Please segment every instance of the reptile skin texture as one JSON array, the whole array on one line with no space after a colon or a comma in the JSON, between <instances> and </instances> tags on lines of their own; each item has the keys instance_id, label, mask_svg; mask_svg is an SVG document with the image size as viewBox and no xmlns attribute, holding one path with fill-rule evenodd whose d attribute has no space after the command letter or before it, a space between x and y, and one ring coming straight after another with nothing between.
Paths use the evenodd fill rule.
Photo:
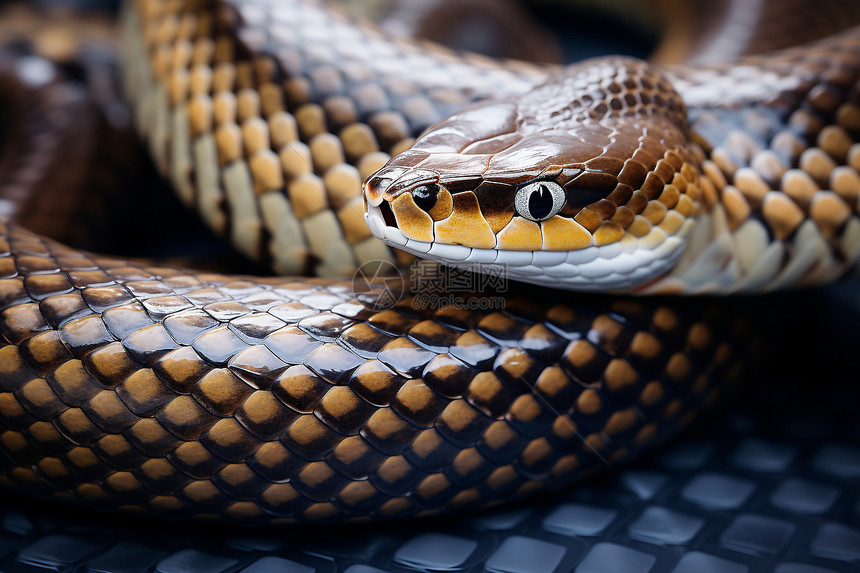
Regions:
<instances>
[{"instance_id":1,"label":"reptile skin texture","mask_svg":"<svg viewBox=\"0 0 860 573\"><path fill-rule=\"evenodd\" d=\"M855 213L860 185L856 87L860 65L857 27L808 45L746 58L733 64L657 69L647 63L607 58L566 69L545 84L546 72L530 64L503 64L426 45L391 39L326 5L304 0L286 2L130 3L124 21L128 65L124 69L138 124L161 171L212 228L230 238L239 250L286 274L309 269L321 275L348 276L367 261L405 261L377 239L427 258L468 265L499 261L513 278L552 287L593 290L645 289L669 294L771 290L831 282L850 270L860 254L860 220ZM566 189L567 204L539 227L512 214L514 187L541 172ZM429 177L452 187L451 207L430 215L410 203L406 192ZM600 259L596 269L584 268L580 257L590 244ZM479 99L482 103L439 124L414 141L426 128ZM374 208L390 205L397 226ZM658 251L654 266L645 267L652 251Z\"/></svg>"},{"instance_id":2,"label":"reptile skin texture","mask_svg":"<svg viewBox=\"0 0 860 573\"><path fill-rule=\"evenodd\" d=\"M422 309L411 292L387 308L379 308L380 288L358 295L351 280L236 278L118 260L82 252L32 233L14 219L3 220L0 265L0 330L7 344L0 349L1 484L12 490L55 500L132 513L263 523L321 522L402 517L484 507L581 480L666 441L734 386L749 356L759 354L741 310L749 301L607 298L555 293L552 299L522 286L505 293L505 310ZM140 34L154 60L138 59L127 80L138 100L137 115L158 165L176 184L183 199L245 252L286 269L340 275L371 259L400 260L365 229L356 209L362 202L360 181L427 125L502 81L525 88L537 71L475 63L487 76L474 78L448 53L437 56L463 77L460 89L445 91L432 83L415 94L409 81L391 94L368 89L354 100L339 94L339 78L281 53L279 62L247 55L248 48L273 45L252 26L236 41L227 36L239 18L230 9L204 13L193 3L174 18L159 19L177 3L141 3L127 21L146 20ZM812 281L839 275L854 261L853 182L803 203L791 198L796 186L757 194L766 182L737 164L774 166L729 133L718 132L706 144L713 160L703 166L704 195L737 183L726 221L728 232L764 235L806 262L823 244L823 263ZM811 64L809 83L779 93L774 107L788 104L801 131L784 136L817 141L812 153L778 156L804 173L772 181L830 182L838 167L845 180L860 154L852 139L857 38L848 34L823 47L833 70L814 58L789 59L774 73ZM764 141L774 143L785 121L764 113ZM664 186L683 167L651 157ZM767 279L799 272L789 261L767 252L782 262ZM597 234L616 214L592 209ZM265 22L267 12L250 3L240 16ZM396 115L385 102L400 96L405 115ZM301 71L285 80L277 75L290 62ZM678 79L695 96L698 75ZM730 89L746 81L739 71L727 81ZM751 269L768 244L745 258ZM307 62L333 56L309 52ZM801 124L810 116L822 125Z\"/></svg>"},{"instance_id":3,"label":"reptile skin texture","mask_svg":"<svg viewBox=\"0 0 860 573\"><path fill-rule=\"evenodd\" d=\"M0 510L0 569L12 573L42 573L50 571L196 573L411 573L441 570L468 573L543 573L615 571L630 573L734 573L774 571L778 573L827 573L856 571L860 560L860 514L856 508L860 495L860 432L850 408L859 398L855 380L833 377L814 385L797 378L776 377L760 381L742 405L692 429L685 439L607 479L589 481L574 490L492 511L443 519L341 527L269 529L171 523L84 511L58 513L57 506L7 499ZM780 408L771 408L773 392L781 394Z\"/></svg>"},{"instance_id":4,"label":"reptile skin texture","mask_svg":"<svg viewBox=\"0 0 860 573\"><path fill-rule=\"evenodd\" d=\"M79 253L7 224L2 228L8 247L0 288L4 309L0 315L0 331L10 343L0 349L4 453L2 485L23 492L110 508L139 509L171 516L223 516L252 522L289 520L334 521L360 513L378 517L395 517L484 505L497 499L521 497L542 485L561 485L670 436L721 391L714 381L735 375L742 350L730 319L715 306L693 319L676 304L621 300L599 314L568 304L543 305L511 298L503 313L447 309L419 314L408 297L389 310L373 311L355 297L351 284L317 280L243 280L137 266Z\"/></svg>"}]
</instances>

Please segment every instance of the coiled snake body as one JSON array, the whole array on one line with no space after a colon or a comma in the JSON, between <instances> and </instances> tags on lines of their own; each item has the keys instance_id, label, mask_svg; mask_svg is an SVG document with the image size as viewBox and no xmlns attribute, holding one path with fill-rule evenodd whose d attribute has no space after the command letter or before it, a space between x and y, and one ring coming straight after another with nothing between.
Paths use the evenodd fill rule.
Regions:
<instances>
[{"instance_id":1,"label":"coiled snake body","mask_svg":"<svg viewBox=\"0 0 860 573\"><path fill-rule=\"evenodd\" d=\"M619 57L591 61L551 74L529 64L498 63L425 45L392 40L310 0L227 2L154 0L129 3L125 12L126 88L157 164L188 204L243 251L285 273L309 270L350 279L250 279L127 263L78 251L32 233L13 220L3 221L0 266L0 485L26 493L100 507L180 517L220 517L257 523L403 517L485 506L580 479L666 440L729 387L756 348L744 341L745 324L714 299L587 296L550 289L637 291L664 295L764 290L832 281L852 269L860 253L860 143L860 29L849 29L810 45L699 68L665 67ZM412 292L386 308L377 287L357 294L351 278L356 267L371 261L409 262L380 241L457 266L503 269L510 278L544 285L464 293L459 304L421 306ZM482 310L468 301L504 295L504 310Z\"/></svg>"}]
</instances>

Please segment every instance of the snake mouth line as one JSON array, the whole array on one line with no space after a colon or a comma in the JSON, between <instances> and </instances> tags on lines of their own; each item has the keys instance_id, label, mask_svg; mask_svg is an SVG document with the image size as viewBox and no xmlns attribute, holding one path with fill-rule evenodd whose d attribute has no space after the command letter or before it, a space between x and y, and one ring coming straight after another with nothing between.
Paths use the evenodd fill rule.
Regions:
<instances>
[{"instance_id":1,"label":"snake mouth line","mask_svg":"<svg viewBox=\"0 0 860 573\"><path fill-rule=\"evenodd\" d=\"M493 265L506 277L514 280L561 288L577 287L583 290L600 291L624 288L630 285L644 284L669 270L683 251L683 239L677 236L669 237L655 249L637 247L630 250L620 243L566 251L525 250L521 251L477 248L460 245L420 241L406 237L399 228L386 222L383 205L374 206L368 202L364 220L374 236L393 247L423 258L466 270L485 270L487 265Z\"/></svg>"}]
</instances>

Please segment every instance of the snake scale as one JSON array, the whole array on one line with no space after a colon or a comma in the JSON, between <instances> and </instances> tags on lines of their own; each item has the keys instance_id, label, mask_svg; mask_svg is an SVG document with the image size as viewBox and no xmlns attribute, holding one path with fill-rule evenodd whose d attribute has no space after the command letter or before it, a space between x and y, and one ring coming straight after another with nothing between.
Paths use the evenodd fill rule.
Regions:
<instances>
[{"instance_id":1,"label":"snake scale","mask_svg":"<svg viewBox=\"0 0 860 573\"><path fill-rule=\"evenodd\" d=\"M394 518L489 506L580 480L627 460L673 436L734 385L759 352L732 300L676 295L765 290L830 282L851 271L860 255L860 29L832 30L813 43L724 63L661 67L628 58L603 58L558 70L455 53L428 43L391 39L335 9L311 0L132 0L124 10L125 85L139 129L159 167L187 205L246 254L285 274L311 272L324 278L235 277L128 262L79 251L30 231L23 210L0 224L0 486L30 495L100 508L174 517L281 523ZM420 288L382 305L383 287L356 292L354 269L377 260L408 266L413 258L404 251L469 269L503 269L512 282L464 292L455 304L417 305ZM10 131L28 124L6 165L25 165L33 122L81 112L45 88L6 78L4 98L29 93L20 113L3 118ZM88 143L59 119L53 150L38 171L49 172L52 158ZM647 291L648 297L581 294L567 290ZM23 197L37 175L4 167L16 177ZM489 296L504 297L501 310L471 304Z\"/></svg>"}]
</instances>

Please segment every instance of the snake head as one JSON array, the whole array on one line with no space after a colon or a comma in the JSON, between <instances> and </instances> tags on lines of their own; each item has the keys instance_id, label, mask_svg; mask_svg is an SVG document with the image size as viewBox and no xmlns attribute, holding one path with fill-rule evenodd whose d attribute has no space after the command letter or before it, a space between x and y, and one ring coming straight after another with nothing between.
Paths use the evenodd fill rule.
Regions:
<instances>
[{"instance_id":1,"label":"snake head","mask_svg":"<svg viewBox=\"0 0 860 573\"><path fill-rule=\"evenodd\" d=\"M520 98L479 103L431 127L410 149L392 159L365 182L366 218L372 233L392 246L451 265L468 268L490 264L504 266L508 277L523 281L580 290L631 290L666 273L678 258L699 208L698 170L687 134L686 110L677 93L657 69L639 60L617 58L595 60L571 67Z\"/></svg>"}]
</instances>

